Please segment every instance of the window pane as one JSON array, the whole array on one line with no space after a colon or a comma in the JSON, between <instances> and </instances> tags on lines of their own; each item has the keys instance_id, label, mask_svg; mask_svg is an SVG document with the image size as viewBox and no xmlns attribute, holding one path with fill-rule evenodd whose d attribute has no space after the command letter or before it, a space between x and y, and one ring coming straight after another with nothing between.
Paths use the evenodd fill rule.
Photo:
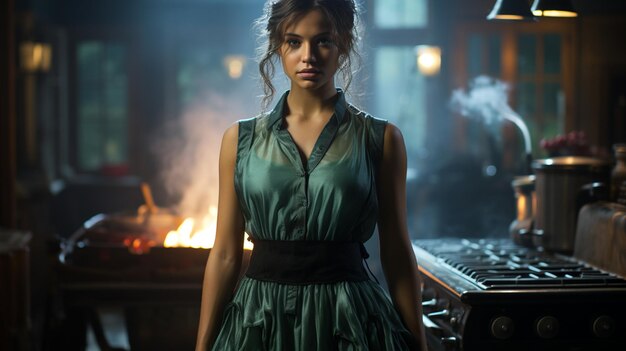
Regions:
<instances>
[{"instance_id":1,"label":"window pane","mask_svg":"<svg viewBox=\"0 0 626 351\"><path fill-rule=\"evenodd\" d=\"M81 121L88 120L97 120L101 112L100 110L101 106L98 101L100 92L98 88L91 85L83 84L79 93L79 115Z\"/></svg>"},{"instance_id":2,"label":"window pane","mask_svg":"<svg viewBox=\"0 0 626 351\"><path fill-rule=\"evenodd\" d=\"M523 74L534 74L536 71L536 42L537 40L535 35L520 35L518 38L518 73Z\"/></svg>"},{"instance_id":3,"label":"window pane","mask_svg":"<svg viewBox=\"0 0 626 351\"><path fill-rule=\"evenodd\" d=\"M517 85L516 96L517 107L516 110L524 119L534 119L536 112L537 114L536 99L535 95L536 91L536 87L535 83L527 82L525 83L520 83Z\"/></svg>"},{"instance_id":4,"label":"window pane","mask_svg":"<svg viewBox=\"0 0 626 351\"><path fill-rule=\"evenodd\" d=\"M544 136L552 136L563 132L564 116L564 94L559 83L546 83L544 86L544 121L546 125L544 132Z\"/></svg>"},{"instance_id":5,"label":"window pane","mask_svg":"<svg viewBox=\"0 0 626 351\"><path fill-rule=\"evenodd\" d=\"M104 157L107 163L112 164L118 164L123 162L126 160L127 150L127 139L126 135L127 127L125 119L117 118L117 121L111 121L107 126L107 133L108 137L105 143L104 151L105 153Z\"/></svg>"},{"instance_id":6,"label":"window pane","mask_svg":"<svg viewBox=\"0 0 626 351\"><path fill-rule=\"evenodd\" d=\"M425 27L428 23L428 11L427 0L376 0L374 9L375 19L375 25L380 28L388 29L397 28L406 28Z\"/></svg>"},{"instance_id":7,"label":"window pane","mask_svg":"<svg viewBox=\"0 0 626 351\"><path fill-rule=\"evenodd\" d=\"M484 44L482 36L478 34L474 34L469 37L468 44L468 67L469 77L473 78L482 74L483 50L483 46Z\"/></svg>"},{"instance_id":8,"label":"window pane","mask_svg":"<svg viewBox=\"0 0 626 351\"><path fill-rule=\"evenodd\" d=\"M80 44L77 49L78 77L81 82L97 80L98 71L93 68L100 65L99 61L102 55L103 48L101 43L93 41L85 41Z\"/></svg>"},{"instance_id":9,"label":"window pane","mask_svg":"<svg viewBox=\"0 0 626 351\"><path fill-rule=\"evenodd\" d=\"M382 47L375 50L375 105L372 111L375 116L389 120L398 126L403 132L408 152L418 151L423 144L426 124L426 93L424 77L417 73L415 53L413 47Z\"/></svg>"},{"instance_id":10,"label":"window pane","mask_svg":"<svg viewBox=\"0 0 626 351\"><path fill-rule=\"evenodd\" d=\"M102 135L99 131L102 125L94 118L88 120L83 119L79 125L78 134L78 152L80 168L86 170L93 170L98 169L102 162L100 148Z\"/></svg>"},{"instance_id":11,"label":"window pane","mask_svg":"<svg viewBox=\"0 0 626 351\"><path fill-rule=\"evenodd\" d=\"M107 164L119 164L127 161L128 148L127 111L127 104L126 48L119 44L93 41L86 41L78 44L77 48L78 82L78 126L77 130L78 154L78 168L87 171L94 171Z\"/></svg>"},{"instance_id":12,"label":"window pane","mask_svg":"<svg viewBox=\"0 0 626 351\"><path fill-rule=\"evenodd\" d=\"M521 83L517 85L516 97L517 99L517 106L516 110L522 118L526 124L530 133L530 140L534 155L536 155L539 151L537 147L542 137L543 123L537 116L537 98L535 94L537 93L537 85L534 83Z\"/></svg>"},{"instance_id":13,"label":"window pane","mask_svg":"<svg viewBox=\"0 0 626 351\"><path fill-rule=\"evenodd\" d=\"M192 40L180 43L176 50L173 58L176 62L175 75L176 98L174 108L176 114L182 114L190 108L197 108L201 105L214 109L218 106L208 107L218 101L206 98L210 97L226 102L238 104L236 109L232 109L223 117L222 121L239 118L243 115L258 115L260 104L260 88L256 64L252 61L253 52L234 50L226 46ZM287 79L283 79L282 68L279 62L276 66L275 78L273 82L276 89L275 100L281 96L283 92L289 88ZM232 70L233 66L239 69Z\"/></svg>"},{"instance_id":14,"label":"window pane","mask_svg":"<svg viewBox=\"0 0 626 351\"><path fill-rule=\"evenodd\" d=\"M501 37L497 35L473 34L469 36L467 53L468 61L468 69L469 77L474 77L485 74L494 77L501 77Z\"/></svg>"},{"instance_id":15,"label":"window pane","mask_svg":"<svg viewBox=\"0 0 626 351\"><path fill-rule=\"evenodd\" d=\"M206 92L211 87L218 87L222 91L232 85L222 63L223 54L207 46L190 46L182 48L177 58L179 63L177 73L177 81L179 96L179 100L184 107Z\"/></svg>"},{"instance_id":16,"label":"window pane","mask_svg":"<svg viewBox=\"0 0 626 351\"><path fill-rule=\"evenodd\" d=\"M488 41L489 39L488 52L488 65L489 63L488 71L490 76L495 77L501 77L501 35L490 35Z\"/></svg>"},{"instance_id":17,"label":"window pane","mask_svg":"<svg viewBox=\"0 0 626 351\"><path fill-rule=\"evenodd\" d=\"M544 38L544 73L551 74L559 74L561 71L561 39L560 35L554 34L552 35L546 35Z\"/></svg>"}]
</instances>

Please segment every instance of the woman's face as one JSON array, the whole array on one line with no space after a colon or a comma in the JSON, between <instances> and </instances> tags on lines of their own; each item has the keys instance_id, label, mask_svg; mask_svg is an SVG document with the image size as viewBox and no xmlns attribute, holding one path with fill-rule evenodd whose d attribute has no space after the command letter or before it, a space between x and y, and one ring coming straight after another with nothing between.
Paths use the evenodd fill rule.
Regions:
<instances>
[{"instance_id":1,"label":"woman's face","mask_svg":"<svg viewBox=\"0 0 626 351\"><path fill-rule=\"evenodd\" d=\"M320 90L330 89L335 90L334 83L334 76L338 68L338 59L339 55L337 46L333 43L331 33L332 29L329 22L320 10L312 10L292 25L287 27L284 34L284 40L280 49L279 53L284 71L291 81L292 90L296 88L311 90Z\"/></svg>"}]
</instances>

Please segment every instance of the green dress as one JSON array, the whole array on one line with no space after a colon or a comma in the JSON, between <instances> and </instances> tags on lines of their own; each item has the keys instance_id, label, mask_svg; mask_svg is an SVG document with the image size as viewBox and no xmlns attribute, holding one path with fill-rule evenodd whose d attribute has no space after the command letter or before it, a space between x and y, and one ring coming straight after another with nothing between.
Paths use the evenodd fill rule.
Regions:
<instances>
[{"instance_id":1,"label":"green dress","mask_svg":"<svg viewBox=\"0 0 626 351\"><path fill-rule=\"evenodd\" d=\"M333 240L366 242L372 235L376 224L378 211L375 181L377 164L382 155L383 137L386 122L372 117L348 104L339 89L335 112L321 133L309 159L304 164L295 144L282 122L283 110L288 92L284 94L272 112L255 118L240 121L235 178L235 187L246 223L246 231L254 238L265 240ZM230 303L226 306L222 327L213 348L218 351L235 350L241 351L376 350L408 350L407 341L411 336L403 325L386 292L376 282L370 281L301 285L289 285L243 277Z\"/></svg>"}]
</instances>

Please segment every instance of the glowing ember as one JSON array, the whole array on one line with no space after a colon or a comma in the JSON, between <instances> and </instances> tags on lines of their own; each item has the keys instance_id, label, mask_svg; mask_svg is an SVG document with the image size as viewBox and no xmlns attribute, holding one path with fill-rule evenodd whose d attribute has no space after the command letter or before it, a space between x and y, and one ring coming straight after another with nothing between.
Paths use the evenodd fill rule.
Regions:
<instances>
[{"instance_id":1,"label":"glowing ember","mask_svg":"<svg viewBox=\"0 0 626 351\"><path fill-rule=\"evenodd\" d=\"M165 247L176 247L209 248L213 246L215 239L217 216L217 207L210 207L207 215L202 220L197 222L192 218L188 218L184 220L177 230L170 231L165 238L163 245ZM248 235L245 233L244 249L252 250L253 244L248 240Z\"/></svg>"},{"instance_id":2,"label":"glowing ember","mask_svg":"<svg viewBox=\"0 0 626 351\"><path fill-rule=\"evenodd\" d=\"M129 238L124 238L124 244L128 249L130 253L135 254L141 254L148 253L152 247L154 247L156 244L154 240L148 240L144 238Z\"/></svg>"}]
</instances>

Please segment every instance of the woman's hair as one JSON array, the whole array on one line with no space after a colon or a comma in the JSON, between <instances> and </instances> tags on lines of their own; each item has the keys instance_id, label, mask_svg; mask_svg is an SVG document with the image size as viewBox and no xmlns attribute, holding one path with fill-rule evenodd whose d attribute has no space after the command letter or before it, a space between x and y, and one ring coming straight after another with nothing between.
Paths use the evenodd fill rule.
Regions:
<instances>
[{"instance_id":1,"label":"woman's hair","mask_svg":"<svg viewBox=\"0 0 626 351\"><path fill-rule=\"evenodd\" d=\"M346 91L349 87L353 78L352 64L353 60L360 60L357 48L359 39L358 32L358 23L357 8L354 0L268 0L265 6L263 16L256 21L256 26L260 34L261 44L258 49L259 65L260 74L263 82L263 108L265 109L272 100L275 93L275 88L272 81L275 71L276 58L283 43L285 30L295 23L311 10L320 10L330 23L332 30L331 35L339 53L339 71Z\"/></svg>"}]
</instances>

